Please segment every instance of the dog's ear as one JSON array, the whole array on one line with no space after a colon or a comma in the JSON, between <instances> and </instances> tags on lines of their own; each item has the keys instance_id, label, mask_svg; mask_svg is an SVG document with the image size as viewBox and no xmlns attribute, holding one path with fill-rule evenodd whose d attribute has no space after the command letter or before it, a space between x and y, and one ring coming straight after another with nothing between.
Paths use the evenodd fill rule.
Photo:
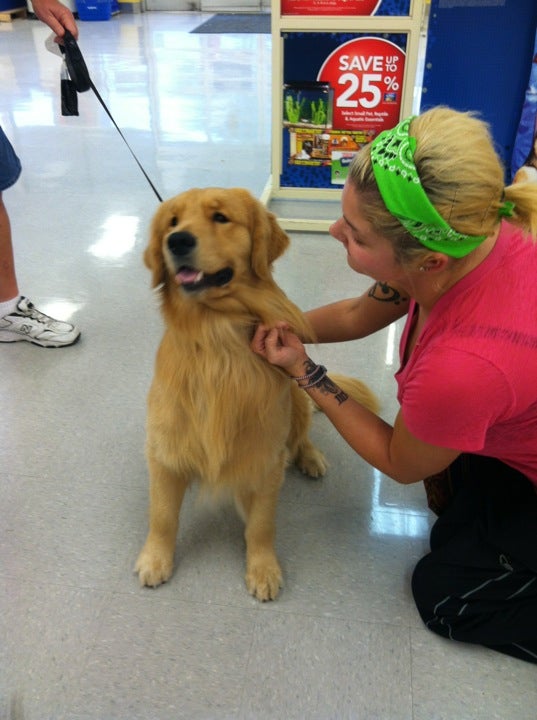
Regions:
<instances>
[{"instance_id":1,"label":"dog's ear","mask_svg":"<svg viewBox=\"0 0 537 720\"><path fill-rule=\"evenodd\" d=\"M278 223L275 215L267 210L259 201L254 200L254 217L252 235L252 245L251 262L254 273L259 277L263 278L270 274L272 262L282 255L289 245L290 241L288 236Z\"/></svg>"},{"instance_id":2,"label":"dog's ear","mask_svg":"<svg viewBox=\"0 0 537 720\"><path fill-rule=\"evenodd\" d=\"M163 204L154 215L150 228L149 237L149 243L143 254L144 264L151 270L152 278L151 286L155 288L165 281L165 268L162 250L162 218L164 217Z\"/></svg>"}]
</instances>

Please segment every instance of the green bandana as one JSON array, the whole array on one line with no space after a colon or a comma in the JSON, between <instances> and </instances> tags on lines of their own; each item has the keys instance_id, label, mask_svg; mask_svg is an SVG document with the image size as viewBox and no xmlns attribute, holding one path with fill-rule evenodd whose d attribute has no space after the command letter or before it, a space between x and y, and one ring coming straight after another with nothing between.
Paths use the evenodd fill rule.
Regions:
<instances>
[{"instance_id":1,"label":"green bandana","mask_svg":"<svg viewBox=\"0 0 537 720\"><path fill-rule=\"evenodd\" d=\"M374 174L380 193L388 211L398 219L408 232L427 248L458 258L465 256L475 249L487 236L469 236L457 232L442 218L428 198L421 183L413 158L417 140L408 134L413 116L404 120L392 129L382 132L371 144L371 157Z\"/></svg>"}]
</instances>

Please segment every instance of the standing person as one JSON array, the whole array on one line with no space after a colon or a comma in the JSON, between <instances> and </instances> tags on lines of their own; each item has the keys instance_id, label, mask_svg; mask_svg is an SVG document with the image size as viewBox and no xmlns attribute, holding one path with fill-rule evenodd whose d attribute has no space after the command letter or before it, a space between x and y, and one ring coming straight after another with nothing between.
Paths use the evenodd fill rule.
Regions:
<instances>
[{"instance_id":1,"label":"standing person","mask_svg":"<svg viewBox=\"0 0 537 720\"><path fill-rule=\"evenodd\" d=\"M407 315L400 346L400 368L396 374L400 409L392 426L346 396L328 376L326 369L311 360L299 338L283 322L272 328L258 326L251 348L271 363L283 368L316 402L355 451L373 466L403 485L425 480L431 506L439 515L430 534L431 551L415 567L411 586L418 611L429 629L447 638L478 644L536 663L537 657L537 272L537 185L519 182L504 188L504 172L485 123L472 114L439 107L407 120L380 135L355 156L342 195L342 216L329 231L344 246L351 268L376 280L368 293L310 311L308 315L320 343L360 339Z\"/></svg>"},{"instance_id":2,"label":"standing person","mask_svg":"<svg viewBox=\"0 0 537 720\"><path fill-rule=\"evenodd\" d=\"M16 274L10 220L3 198L3 192L14 184L19 178L21 171L20 161L7 137L0 126L0 342L6 343L25 340L44 347L57 347L70 345L77 341L80 335L80 330L72 324L55 320L36 309L28 299L20 294ZM78 31L72 12L57 0L34 0L33 7L36 15L56 33L56 41L60 42L66 29L70 31L74 37L78 37Z\"/></svg>"}]
</instances>

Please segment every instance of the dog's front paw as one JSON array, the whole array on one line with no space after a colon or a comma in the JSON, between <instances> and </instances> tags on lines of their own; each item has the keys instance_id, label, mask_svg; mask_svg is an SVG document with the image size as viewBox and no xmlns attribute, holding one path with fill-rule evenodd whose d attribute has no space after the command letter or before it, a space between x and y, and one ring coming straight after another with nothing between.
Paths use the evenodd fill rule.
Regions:
<instances>
[{"instance_id":1,"label":"dog's front paw","mask_svg":"<svg viewBox=\"0 0 537 720\"><path fill-rule=\"evenodd\" d=\"M136 562L134 570L138 573L140 585L143 586L155 587L165 582L171 577L173 570L173 556L166 552L149 547L146 545L140 553Z\"/></svg>"},{"instance_id":2,"label":"dog's front paw","mask_svg":"<svg viewBox=\"0 0 537 720\"><path fill-rule=\"evenodd\" d=\"M318 478L325 475L328 465L323 453L311 444L309 444L300 448L295 459L295 464L301 471L303 473L313 478Z\"/></svg>"},{"instance_id":3,"label":"dog's front paw","mask_svg":"<svg viewBox=\"0 0 537 720\"><path fill-rule=\"evenodd\" d=\"M275 557L270 559L251 561L248 565L247 571L245 579L247 588L250 594L261 601L275 600L282 585L282 576L281 569Z\"/></svg>"}]
</instances>

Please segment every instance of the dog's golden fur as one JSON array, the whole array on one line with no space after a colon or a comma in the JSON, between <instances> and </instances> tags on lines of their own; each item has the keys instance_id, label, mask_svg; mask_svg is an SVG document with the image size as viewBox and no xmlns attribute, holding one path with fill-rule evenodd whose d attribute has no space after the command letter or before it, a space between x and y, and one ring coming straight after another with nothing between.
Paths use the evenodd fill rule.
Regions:
<instances>
[{"instance_id":1,"label":"dog's golden fur","mask_svg":"<svg viewBox=\"0 0 537 720\"><path fill-rule=\"evenodd\" d=\"M142 585L156 586L171 577L180 508L186 488L195 480L208 490L230 492L245 521L246 557L246 584L249 592L261 600L275 599L281 585L281 570L274 551L275 515L278 496L288 458L312 478L323 475L326 468L324 457L308 440L311 406L307 396L282 372L252 352L249 347L254 328L259 322L271 325L283 319L303 338L314 339L305 317L276 284L272 275L272 262L286 250L289 240L272 215L244 189L192 189L164 202L155 214L144 259L152 273L152 285L159 288L165 331L158 353L148 403L146 452L150 478L150 506L149 535L135 565ZM376 407L375 399L358 380L350 393L372 409Z\"/></svg>"}]
</instances>

